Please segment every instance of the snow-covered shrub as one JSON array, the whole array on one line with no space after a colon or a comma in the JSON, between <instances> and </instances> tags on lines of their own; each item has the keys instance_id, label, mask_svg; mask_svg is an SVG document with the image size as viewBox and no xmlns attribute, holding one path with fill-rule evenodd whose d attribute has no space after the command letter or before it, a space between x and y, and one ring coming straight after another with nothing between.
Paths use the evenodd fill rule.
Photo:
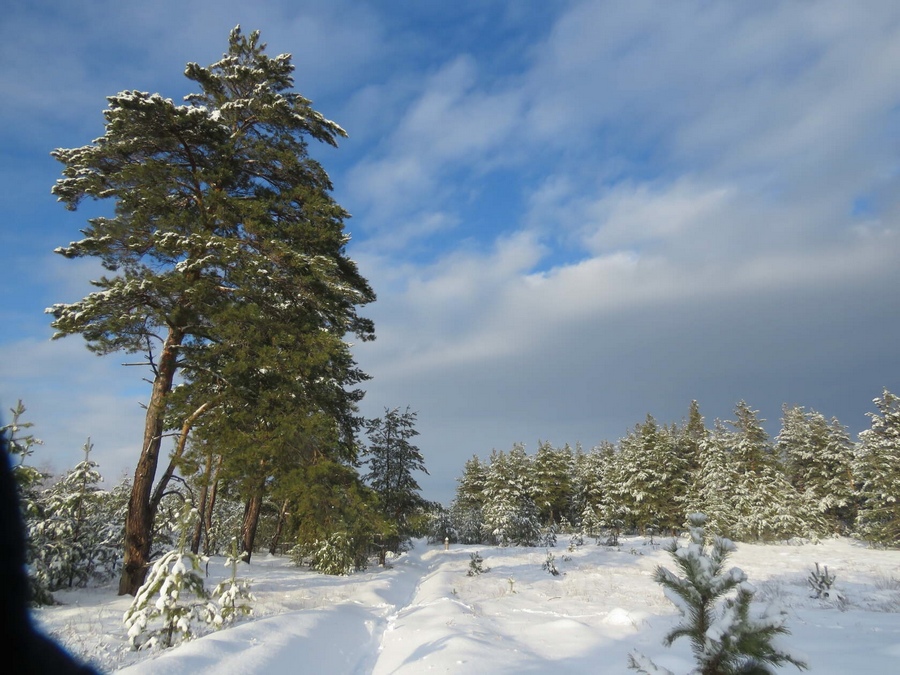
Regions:
<instances>
[{"instance_id":1,"label":"snow-covered shrub","mask_svg":"<svg viewBox=\"0 0 900 675\"><path fill-rule=\"evenodd\" d=\"M454 528L451 516L450 511L437 504L429 514L427 537L428 544L443 544L447 539L451 543L456 543L458 539L457 534Z\"/></svg>"},{"instance_id":2,"label":"snow-covered shrub","mask_svg":"<svg viewBox=\"0 0 900 675\"><path fill-rule=\"evenodd\" d=\"M813 592L815 598L828 598L832 587L836 580L836 575L830 574L827 567L820 568L819 564L815 562L815 569L811 571L808 577L808 582Z\"/></svg>"},{"instance_id":3,"label":"snow-covered shrub","mask_svg":"<svg viewBox=\"0 0 900 675\"><path fill-rule=\"evenodd\" d=\"M557 533L558 529L556 523L551 523L551 525L542 529L541 534L540 544L542 547L549 548L555 547L557 542Z\"/></svg>"},{"instance_id":4,"label":"snow-covered shrub","mask_svg":"<svg viewBox=\"0 0 900 675\"><path fill-rule=\"evenodd\" d=\"M33 551L29 568L33 580L39 585L53 591L66 587L82 587L91 582L108 580L115 573L121 553L120 532L124 518L110 512L109 505L115 500L113 495L100 489L101 476L96 463L90 460L89 454L93 446L89 438L84 447L85 459L52 486L42 492L40 499L42 518L29 521L28 529Z\"/></svg>"},{"instance_id":5,"label":"snow-covered shrub","mask_svg":"<svg viewBox=\"0 0 900 675\"><path fill-rule=\"evenodd\" d=\"M475 552L470 555L470 561L467 576L472 577L490 571L490 568L483 565L484 561L479 552Z\"/></svg>"},{"instance_id":6,"label":"snow-covered shrub","mask_svg":"<svg viewBox=\"0 0 900 675\"><path fill-rule=\"evenodd\" d=\"M348 575L357 570L365 569L368 563L365 551L365 545L361 545L355 538L345 532L335 532L324 540L318 540L306 545L302 545L291 554L295 561L308 559L311 569L325 574L336 575Z\"/></svg>"},{"instance_id":7,"label":"snow-covered shrub","mask_svg":"<svg viewBox=\"0 0 900 675\"><path fill-rule=\"evenodd\" d=\"M668 549L678 569L685 576L678 576L662 566L657 567L654 578L663 588L665 595L681 613L683 619L663 640L667 647L680 637L689 637L697 666L693 672L702 675L736 675L740 673L770 673L769 667L790 663L803 670L807 665L773 642L776 636L790 633L785 626L785 612L769 609L757 616L750 616L750 605L756 590L747 581L745 573L736 567L724 572L725 559L737 548L730 540L714 536L711 547L705 545L705 515L697 513L689 515L690 543L680 548L674 540ZM670 673L641 654L633 653L629 658L629 667L642 673Z\"/></svg>"},{"instance_id":8,"label":"snow-covered shrub","mask_svg":"<svg viewBox=\"0 0 900 675\"><path fill-rule=\"evenodd\" d=\"M139 590L123 618L131 648L138 649L172 646L177 641L186 641L194 638L198 625L221 625L222 619L217 606L210 599L204 585L199 556L189 551L174 550L167 553L154 563L145 582Z\"/></svg>"},{"instance_id":9,"label":"snow-covered shrub","mask_svg":"<svg viewBox=\"0 0 900 675\"><path fill-rule=\"evenodd\" d=\"M252 615L252 607L250 603L256 599L251 592L251 580L237 577L237 565L246 558L246 552L238 552L237 539L233 537L232 542L231 553L227 556L225 564L231 571L230 578L219 583L212 592L212 598L218 604L221 621L216 627L228 625L234 622L238 617Z\"/></svg>"},{"instance_id":10,"label":"snow-covered shrub","mask_svg":"<svg viewBox=\"0 0 900 675\"><path fill-rule=\"evenodd\" d=\"M222 626L223 618L218 607L212 600L204 585L204 579L201 569L201 557L186 549L187 534L198 514L188 503L183 510L181 518L181 534L177 549L167 552L154 563L123 618L131 649L140 649L172 646L177 641L186 641L195 637L198 627L210 626L217 627Z\"/></svg>"},{"instance_id":11,"label":"snow-covered shrub","mask_svg":"<svg viewBox=\"0 0 900 675\"><path fill-rule=\"evenodd\" d=\"M552 553L548 549L546 558L542 566L542 570L546 571L553 576L559 576L560 573L555 564L555 558Z\"/></svg>"}]
</instances>

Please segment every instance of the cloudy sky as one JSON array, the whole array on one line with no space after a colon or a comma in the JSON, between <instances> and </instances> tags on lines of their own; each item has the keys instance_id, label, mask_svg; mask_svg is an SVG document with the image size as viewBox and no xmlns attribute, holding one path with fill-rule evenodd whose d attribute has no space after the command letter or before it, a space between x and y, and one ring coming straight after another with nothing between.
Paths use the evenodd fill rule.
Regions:
<instances>
[{"instance_id":1,"label":"cloudy sky","mask_svg":"<svg viewBox=\"0 0 900 675\"><path fill-rule=\"evenodd\" d=\"M838 418L854 435L868 425L867 413L884 388L900 393L900 230L900 77L900 6L892 0L742 3L569 0L266 0L253 4L238 0L61 2L13 0L0 17L0 157L0 313L0 403L4 413L22 397L44 445L33 460L61 471L74 464L88 435L104 473L115 480L137 460L147 385L125 356L94 357L76 336L53 342L45 306L82 298L96 269L89 261L65 261L51 250L78 238L93 205L69 214L49 194L61 168L48 155L53 148L81 146L101 135L105 97L128 88L160 93L177 100L192 90L182 73L185 62L213 63L225 51L229 28L260 29L271 54L293 53L297 90L351 134L338 148L311 148L334 180L336 198L350 212L351 252L380 298L363 312L376 321L377 341L354 348L359 363L373 376L362 411L372 417L395 405L418 410L419 444L432 475L421 480L427 497L448 502L465 458L522 442L533 452L539 440L585 446L619 438L650 412L661 422L680 422L695 398L707 420L730 419L735 402L750 402L777 434L782 403L797 404Z\"/></svg>"}]
</instances>

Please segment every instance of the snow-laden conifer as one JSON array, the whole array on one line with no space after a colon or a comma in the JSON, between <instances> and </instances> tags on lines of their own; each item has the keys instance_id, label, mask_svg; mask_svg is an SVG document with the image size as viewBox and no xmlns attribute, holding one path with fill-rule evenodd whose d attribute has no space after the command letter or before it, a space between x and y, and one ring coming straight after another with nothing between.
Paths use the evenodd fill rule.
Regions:
<instances>
[{"instance_id":1,"label":"snow-laden conifer","mask_svg":"<svg viewBox=\"0 0 900 675\"><path fill-rule=\"evenodd\" d=\"M473 456L465 462L462 474L457 480L456 496L451 505L450 510L451 521L460 543L467 544L478 544L483 542L483 528L484 524L483 507L485 501L484 486L487 469L477 456Z\"/></svg>"},{"instance_id":2,"label":"snow-laden conifer","mask_svg":"<svg viewBox=\"0 0 900 675\"><path fill-rule=\"evenodd\" d=\"M200 556L191 552L187 546L187 534L197 512L186 505L182 522L182 534L178 547L162 555L152 566L123 618L129 643L133 649L167 648L175 644L195 638L198 631L206 627L217 627L223 624L223 615L205 587Z\"/></svg>"},{"instance_id":3,"label":"snow-laden conifer","mask_svg":"<svg viewBox=\"0 0 900 675\"><path fill-rule=\"evenodd\" d=\"M102 502L107 501L106 493L99 487L102 480L97 463L90 459L91 443L89 438L84 447L85 459L43 493L41 501L43 517L28 529L34 548L32 575L36 577L52 591L65 587L84 586L92 580L106 580L115 572L120 543L116 530L106 520Z\"/></svg>"},{"instance_id":4,"label":"snow-laden conifer","mask_svg":"<svg viewBox=\"0 0 900 675\"><path fill-rule=\"evenodd\" d=\"M532 498L539 510L541 524L545 527L559 525L561 521L568 513L571 500L574 460L571 448L567 445L562 448L554 448L550 443L541 442L532 462Z\"/></svg>"},{"instance_id":5,"label":"snow-laden conifer","mask_svg":"<svg viewBox=\"0 0 900 675\"><path fill-rule=\"evenodd\" d=\"M665 595L678 609L683 619L664 637L664 645L669 646L678 638L685 637L689 639L696 664L696 675L730 675L771 672L770 667L791 663L801 669L807 668L805 662L778 644L777 637L789 633L785 625L786 614L770 607L759 613L750 612L755 590L742 570L735 567L725 570L725 562L736 546L728 539L714 536L711 546L706 545L705 514L696 513L689 516L690 542L681 548L675 539L668 549L677 568L677 574L661 566L657 567L654 578L662 586ZM669 673L666 669L659 668L643 655L633 654L629 660L631 668L643 673Z\"/></svg>"},{"instance_id":6,"label":"snow-laden conifer","mask_svg":"<svg viewBox=\"0 0 900 675\"><path fill-rule=\"evenodd\" d=\"M530 477L531 462L522 444L516 444L509 453L497 452L492 453L491 462L486 474L484 488L485 503L483 512L484 518L484 532L501 546L515 545L528 546L536 546L540 539L540 526L538 509L532 497L532 485Z\"/></svg>"},{"instance_id":7,"label":"snow-laden conifer","mask_svg":"<svg viewBox=\"0 0 900 675\"><path fill-rule=\"evenodd\" d=\"M859 493L860 501L857 526L861 536L874 542L890 546L900 546L900 398L885 389L882 396L873 400L881 414L869 413L871 427L859 434L860 443L855 472L860 485Z\"/></svg>"},{"instance_id":8,"label":"snow-laden conifer","mask_svg":"<svg viewBox=\"0 0 900 675\"><path fill-rule=\"evenodd\" d=\"M823 415L815 411L808 411L801 407L785 405L783 409L782 428L776 440L776 451L784 460L788 479L804 501L824 518L830 532L847 532L853 523L856 508L852 466L854 454L854 447L846 428L835 419L829 422Z\"/></svg>"},{"instance_id":9,"label":"snow-laden conifer","mask_svg":"<svg viewBox=\"0 0 900 675\"><path fill-rule=\"evenodd\" d=\"M251 591L251 580L239 577L237 573L238 565L243 562L243 552L238 552L237 539L232 537L231 551L226 558L225 566L230 570L230 576L218 584L212 592L212 599L218 604L219 610L220 622L214 617L218 627L232 624L240 617L252 614L252 603L255 599Z\"/></svg>"}]
</instances>

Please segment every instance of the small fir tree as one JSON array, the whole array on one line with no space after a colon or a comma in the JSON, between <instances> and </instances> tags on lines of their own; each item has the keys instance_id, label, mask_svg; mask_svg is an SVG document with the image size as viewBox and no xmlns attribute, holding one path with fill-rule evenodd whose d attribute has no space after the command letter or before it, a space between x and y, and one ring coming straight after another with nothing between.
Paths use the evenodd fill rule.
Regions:
<instances>
[{"instance_id":1,"label":"small fir tree","mask_svg":"<svg viewBox=\"0 0 900 675\"><path fill-rule=\"evenodd\" d=\"M491 571L489 567L484 566L484 560L477 551L470 555L470 561L467 576L472 577Z\"/></svg>"},{"instance_id":2,"label":"small fir tree","mask_svg":"<svg viewBox=\"0 0 900 675\"><path fill-rule=\"evenodd\" d=\"M252 614L252 607L250 603L256 599L251 592L251 580L238 577L237 572L238 565L242 562L244 557L243 552L238 553L237 539L236 537L232 539L231 553L226 557L225 566L231 570L230 578L219 583L212 592L212 597L219 606L221 620L216 627L226 626L232 624L241 616L247 616Z\"/></svg>"},{"instance_id":3,"label":"small fir tree","mask_svg":"<svg viewBox=\"0 0 900 675\"><path fill-rule=\"evenodd\" d=\"M787 474L792 485L809 505L820 513L831 532L843 532L848 530L855 518L855 496L852 467L854 448L847 430L834 417L830 422L820 413L786 405L783 409L782 430L777 438L776 449L785 463Z\"/></svg>"},{"instance_id":4,"label":"small fir tree","mask_svg":"<svg viewBox=\"0 0 900 675\"><path fill-rule=\"evenodd\" d=\"M44 514L41 497L40 488L47 476L28 463L35 446L44 443L28 431L34 424L21 420L27 410L20 399L15 407L10 409L13 421L0 428L0 435L6 438L5 450L8 454L10 465L18 493L18 501L27 536L26 547L26 560L29 572L29 591L30 601L37 605L47 605L55 603L40 560L39 549L32 534L35 527L44 520Z\"/></svg>"},{"instance_id":5,"label":"small fir tree","mask_svg":"<svg viewBox=\"0 0 900 675\"><path fill-rule=\"evenodd\" d=\"M561 574L555 564L555 557L552 552L548 550L545 560L542 565L542 570L547 572L553 576L558 576Z\"/></svg>"},{"instance_id":6,"label":"small fir tree","mask_svg":"<svg viewBox=\"0 0 900 675\"><path fill-rule=\"evenodd\" d=\"M27 463L34 451L35 446L42 445L43 441L37 438L27 430L34 426L32 422L23 422L22 418L27 410L20 399L15 408L9 408L12 415L12 421L0 428L0 433L8 438L6 449L10 458L10 464L19 492L19 497L22 508L23 515L26 520L40 515L39 500L39 485L48 477L34 467Z\"/></svg>"},{"instance_id":7,"label":"small fir tree","mask_svg":"<svg viewBox=\"0 0 900 675\"><path fill-rule=\"evenodd\" d=\"M295 554L295 560L309 559L310 569L325 574L339 576L347 576L357 570L365 569L367 564L366 547L345 531L339 531L333 533L325 539L300 547Z\"/></svg>"},{"instance_id":8,"label":"small fir tree","mask_svg":"<svg viewBox=\"0 0 900 675\"><path fill-rule=\"evenodd\" d=\"M484 486L487 469L476 455L465 462L462 475L457 479L456 497L451 505L450 512L452 524L460 543L467 544L482 544L484 523L483 507L485 499L484 492Z\"/></svg>"},{"instance_id":9,"label":"small fir tree","mask_svg":"<svg viewBox=\"0 0 900 675\"><path fill-rule=\"evenodd\" d=\"M674 540L668 549L682 577L661 566L657 567L654 580L661 585L667 598L673 603L682 615L682 620L663 640L667 647L680 637L689 638L697 666L693 673L700 675L728 675L770 673L770 667L790 663L805 670L806 664L775 644L774 637L789 633L785 625L785 613L768 611L758 616L751 616L750 607L755 591L739 568L724 569L726 560L735 547L729 539L714 537L710 548L705 543L705 515L697 513L689 515L690 544L680 548ZM669 673L641 654L632 654L629 659L630 668L642 673Z\"/></svg>"},{"instance_id":10,"label":"small fir tree","mask_svg":"<svg viewBox=\"0 0 900 675\"><path fill-rule=\"evenodd\" d=\"M195 637L198 626L220 626L223 622L223 616L205 588L200 556L188 550L187 537L197 513L187 504L183 513L180 542L178 548L167 552L152 565L145 582L140 588L123 618L130 646L134 649L168 648L178 642L187 641Z\"/></svg>"},{"instance_id":11,"label":"small fir tree","mask_svg":"<svg viewBox=\"0 0 900 675\"><path fill-rule=\"evenodd\" d=\"M33 574L53 591L64 587L85 586L93 579L104 580L113 573L117 557L116 540L110 540L107 523L97 518L104 515L100 508L104 492L98 487L102 480L97 464L90 459L91 443L89 438L84 446L85 459L42 495L43 518L29 528L34 548Z\"/></svg>"}]
</instances>

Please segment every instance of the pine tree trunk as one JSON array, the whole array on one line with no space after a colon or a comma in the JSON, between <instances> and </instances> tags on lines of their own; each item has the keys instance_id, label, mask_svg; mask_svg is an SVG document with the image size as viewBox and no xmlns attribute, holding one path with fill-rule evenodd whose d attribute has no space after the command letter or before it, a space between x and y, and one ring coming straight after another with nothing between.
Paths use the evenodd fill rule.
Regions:
<instances>
[{"instance_id":1,"label":"pine tree trunk","mask_svg":"<svg viewBox=\"0 0 900 675\"><path fill-rule=\"evenodd\" d=\"M155 513L151 505L151 495L157 468L162 437L166 398L171 389L177 366L177 352L185 333L174 329L170 329L158 364L146 415L142 450L136 469L125 524L124 563L118 591L119 595L135 595L143 583L148 570L150 550L152 542L152 529Z\"/></svg>"},{"instance_id":2,"label":"pine tree trunk","mask_svg":"<svg viewBox=\"0 0 900 675\"><path fill-rule=\"evenodd\" d=\"M191 542L190 549L194 554L198 554L203 530L206 523L206 516L209 487L212 474L213 460L213 453L209 452L204 472L204 476L199 496L197 505L199 517L197 520Z\"/></svg>"},{"instance_id":3,"label":"pine tree trunk","mask_svg":"<svg viewBox=\"0 0 900 675\"><path fill-rule=\"evenodd\" d=\"M286 520L289 502L286 498L282 504L280 511L275 533L270 543L269 552L272 556L276 554L277 547L280 542L281 535L283 530L284 524Z\"/></svg>"},{"instance_id":4,"label":"pine tree trunk","mask_svg":"<svg viewBox=\"0 0 900 675\"><path fill-rule=\"evenodd\" d=\"M222 463L222 456L219 455L214 474L205 517L205 526L206 536L204 550L204 554L208 556L214 550L212 545L215 543L211 538L212 528L212 521L213 513L215 508L219 478L219 473Z\"/></svg>"},{"instance_id":5,"label":"pine tree trunk","mask_svg":"<svg viewBox=\"0 0 900 675\"><path fill-rule=\"evenodd\" d=\"M244 560L249 563L251 557L261 509L262 501L262 491L261 489L248 500L245 509L244 517L241 530L242 542L242 551L245 555Z\"/></svg>"}]
</instances>

